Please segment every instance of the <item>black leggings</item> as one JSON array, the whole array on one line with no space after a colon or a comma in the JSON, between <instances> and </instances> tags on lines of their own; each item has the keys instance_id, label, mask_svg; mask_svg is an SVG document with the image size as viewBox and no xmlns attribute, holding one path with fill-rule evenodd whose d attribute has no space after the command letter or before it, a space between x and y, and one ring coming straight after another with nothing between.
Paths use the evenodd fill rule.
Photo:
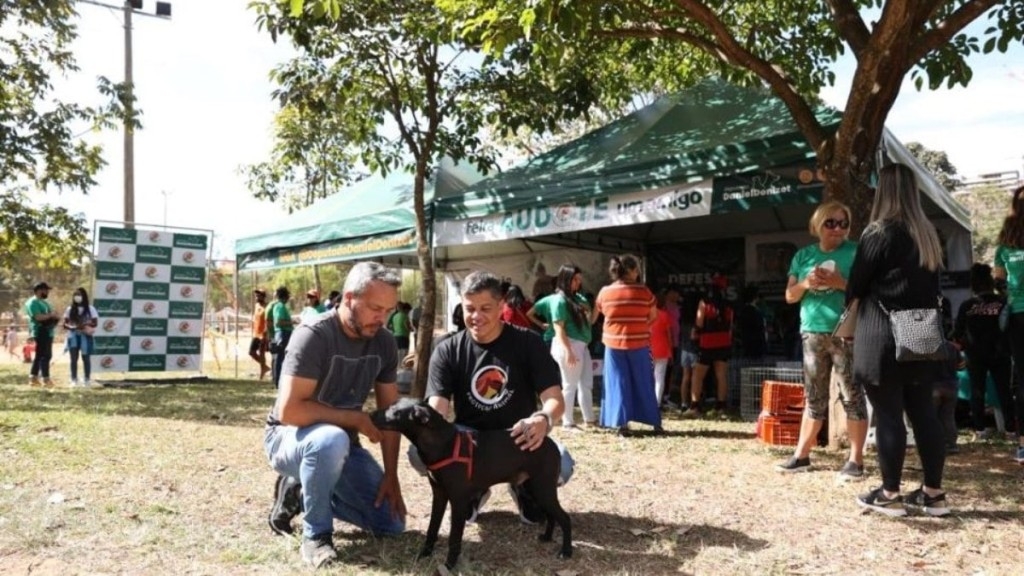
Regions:
<instances>
[{"instance_id":1,"label":"black leggings","mask_svg":"<svg viewBox=\"0 0 1024 576\"><path fill-rule=\"evenodd\" d=\"M866 385L865 389L872 406L876 429L876 440L879 466L882 477L882 487L889 492L899 492L906 451L907 432L903 417L905 411L911 423L924 474L924 485L933 488L941 488L945 455L945 450L942 429L933 400L933 386L929 384L919 384L905 385L900 382L886 382L881 385Z\"/></svg>"},{"instance_id":2,"label":"black leggings","mask_svg":"<svg viewBox=\"0 0 1024 576\"><path fill-rule=\"evenodd\" d=\"M1013 362L1014 381L1010 388L1016 393L1016 400L1014 413L1015 421L1015 426L1018 436L1024 435L1022 428L1024 421L1024 313L1014 313L1010 315L1008 328ZM1011 418L1010 410L1007 406L1003 411L1007 419Z\"/></svg>"}]
</instances>

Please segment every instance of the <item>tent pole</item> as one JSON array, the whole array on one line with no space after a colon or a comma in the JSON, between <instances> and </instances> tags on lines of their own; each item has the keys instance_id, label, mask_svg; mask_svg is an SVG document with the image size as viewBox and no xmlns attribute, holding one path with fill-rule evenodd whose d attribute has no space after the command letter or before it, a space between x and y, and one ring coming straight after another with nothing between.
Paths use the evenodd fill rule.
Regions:
<instances>
[{"instance_id":1,"label":"tent pole","mask_svg":"<svg viewBox=\"0 0 1024 576\"><path fill-rule=\"evenodd\" d=\"M234 377L237 381L239 377L239 355L240 303L240 285L238 264L237 255L235 261L235 268L233 276L233 282L235 306L234 314L235 326L235 344L234 356L235 360L234 373Z\"/></svg>"}]
</instances>

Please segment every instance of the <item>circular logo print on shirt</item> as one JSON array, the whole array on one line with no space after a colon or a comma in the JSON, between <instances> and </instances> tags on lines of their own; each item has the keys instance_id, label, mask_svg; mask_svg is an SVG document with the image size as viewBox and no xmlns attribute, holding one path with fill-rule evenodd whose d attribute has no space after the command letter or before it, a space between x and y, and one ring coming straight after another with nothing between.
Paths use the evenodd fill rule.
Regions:
<instances>
[{"instance_id":1,"label":"circular logo print on shirt","mask_svg":"<svg viewBox=\"0 0 1024 576\"><path fill-rule=\"evenodd\" d=\"M506 371L499 367L491 365L483 368L474 374L472 381L472 393L474 397L482 403L490 405L496 404L506 393L506 386L508 382L508 377Z\"/></svg>"}]
</instances>

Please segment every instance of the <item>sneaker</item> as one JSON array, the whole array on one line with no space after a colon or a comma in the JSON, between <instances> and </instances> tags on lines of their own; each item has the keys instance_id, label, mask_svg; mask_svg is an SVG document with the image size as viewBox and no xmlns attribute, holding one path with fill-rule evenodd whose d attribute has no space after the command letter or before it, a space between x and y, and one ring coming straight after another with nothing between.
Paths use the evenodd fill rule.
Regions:
<instances>
[{"instance_id":1,"label":"sneaker","mask_svg":"<svg viewBox=\"0 0 1024 576\"><path fill-rule=\"evenodd\" d=\"M82 380L81 386L84 388L90 388L92 385L91 380L87 379L86 378L83 382Z\"/></svg>"},{"instance_id":2,"label":"sneaker","mask_svg":"<svg viewBox=\"0 0 1024 576\"><path fill-rule=\"evenodd\" d=\"M951 511L947 504L945 492L936 496L928 496L923 490L923 488L918 488L909 494L906 500L907 506L918 509L926 515L938 517L949 515Z\"/></svg>"},{"instance_id":3,"label":"sneaker","mask_svg":"<svg viewBox=\"0 0 1024 576\"><path fill-rule=\"evenodd\" d=\"M683 418L694 419L701 418L702 414L701 410L695 407L691 407L682 412L681 417Z\"/></svg>"},{"instance_id":4,"label":"sneaker","mask_svg":"<svg viewBox=\"0 0 1024 576\"><path fill-rule=\"evenodd\" d=\"M898 494L891 498L887 498L882 487L879 487L857 497L857 502L860 506L880 513L892 517L901 517L906 516L907 512L903 504L903 498Z\"/></svg>"},{"instance_id":5,"label":"sneaker","mask_svg":"<svg viewBox=\"0 0 1024 576\"><path fill-rule=\"evenodd\" d=\"M517 505L520 520L523 524L532 525L538 524L547 518L534 499L526 485L530 481L529 479L521 484L514 486L510 484L509 489L513 502Z\"/></svg>"},{"instance_id":6,"label":"sneaker","mask_svg":"<svg viewBox=\"0 0 1024 576\"><path fill-rule=\"evenodd\" d=\"M1018 446L1016 449L1014 460L1019 464L1024 465L1024 446Z\"/></svg>"},{"instance_id":7,"label":"sneaker","mask_svg":"<svg viewBox=\"0 0 1024 576\"><path fill-rule=\"evenodd\" d=\"M675 403L670 400L665 400L662 405L662 408L668 410L678 410L682 407Z\"/></svg>"},{"instance_id":8,"label":"sneaker","mask_svg":"<svg viewBox=\"0 0 1024 576\"><path fill-rule=\"evenodd\" d=\"M307 564L315 568L320 568L328 565L337 560L338 556L333 544L333 539L331 534L323 534L309 538L303 538L300 550L303 561Z\"/></svg>"},{"instance_id":9,"label":"sneaker","mask_svg":"<svg viewBox=\"0 0 1024 576\"><path fill-rule=\"evenodd\" d=\"M54 387L55 385L54 381L50 378L44 378L43 381L43 385L46 387Z\"/></svg>"},{"instance_id":10,"label":"sneaker","mask_svg":"<svg viewBox=\"0 0 1024 576\"><path fill-rule=\"evenodd\" d=\"M786 462L779 464L775 466L776 471L787 473L803 472L809 470L811 465L809 457L799 458L794 456L789 458Z\"/></svg>"},{"instance_id":11,"label":"sneaker","mask_svg":"<svg viewBox=\"0 0 1024 576\"><path fill-rule=\"evenodd\" d=\"M79 383L77 379L71 379L69 383L69 387L71 388L75 388L79 387Z\"/></svg>"},{"instance_id":12,"label":"sneaker","mask_svg":"<svg viewBox=\"0 0 1024 576\"><path fill-rule=\"evenodd\" d=\"M29 385L32 387L37 387L41 385L41 380L36 376L31 376Z\"/></svg>"},{"instance_id":13,"label":"sneaker","mask_svg":"<svg viewBox=\"0 0 1024 576\"><path fill-rule=\"evenodd\" d=\"M488 501L491 495L491 491L489 487L478 497L471 500L471 514L466 523L475 523L479 513Z\"/></svg>"},{"instance_id":14,"label":"sneaker","mask_svg":"<svg viewBox=\"0 0 1024 576\"><path fill-rule=\"evenodd\" d=\"M268 524L273 532L280 535L291 535L294 531L290 522L302 511L302 504L301 485L298 480L289 476L279 475L275 483L274 496L274 504L268 518Z\"/></svg>"},{"instance_id":15,"label":"sneaker","mask_svg":"<svg viewBox=\"0 0 1024 576\"><path fill-rule=\"evenodd\" d=\"M864 467L852 461L847 461L842 467L838 473L839 479L844 481L861 480L864 478Z\"/></svg>"}]
</instances>

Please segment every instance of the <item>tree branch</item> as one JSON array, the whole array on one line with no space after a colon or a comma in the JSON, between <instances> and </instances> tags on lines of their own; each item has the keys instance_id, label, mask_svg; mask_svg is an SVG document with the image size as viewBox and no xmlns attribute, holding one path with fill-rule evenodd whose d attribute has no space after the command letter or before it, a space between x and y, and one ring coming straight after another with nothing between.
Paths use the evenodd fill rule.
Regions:
<instances>
[{"instance_id":1,"label":"tree branch","mask_svg":"<svg viewBox=\"0 0 1024 576\"><path fill-rule=\"evenodd\" d=\"M394 76L390 62L390 58L386 57L380 61L380 68L386 83L390 100L392 115L398 125L401 137L409 147L410 152L417 158L419 154L419 147L417 142L412 136L411 130L407 127L402 116L402 103L397 80Z\"/></svg>"},{"instance_id":2,"label":"tree branch","mask_svg":"<svg viewBox=\"0 0 1024 576\"><path fill-rule=\"evenodd\" d=\"M870 35L870 31L854 4L851 0L828 0L829 7L840 36L847 41L852 50L855 57L859 59L862 52L867 45Z\"/></svg>"},{"instance_id":3,"label":"tree branch","mask_svg":"<svg viewBox=\"0 0 1024 576\"><path fill-rule=\"evenodd\" d=\"M931 52L950 41L956 34L991 8L1001 0L971 0L961 6L953 13L943 21L938 23L914 42L910 49L909 58L911 63L918 62Z\"/></svg>"}]
</instances>

